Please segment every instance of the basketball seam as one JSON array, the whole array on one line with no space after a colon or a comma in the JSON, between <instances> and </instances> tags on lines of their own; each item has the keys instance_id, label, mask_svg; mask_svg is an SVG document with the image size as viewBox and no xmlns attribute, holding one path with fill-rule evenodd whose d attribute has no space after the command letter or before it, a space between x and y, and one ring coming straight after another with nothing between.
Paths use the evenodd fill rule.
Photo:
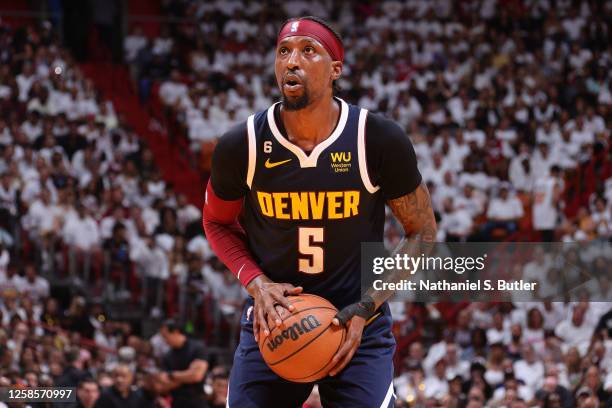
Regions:
<instances>
[{"instance_id":1,"label":"basketball seam","mask_svg":"<svg viewBox=\"0 0 612 408\"><path fill-rule=\"evenodd\" d=\"M328 366L331 362L331 359L330 361L317 371L307 376L298 378L287 378L288 380L293 381L297 381L306 378L314 376L323 370L328 367ZM346 336L345 335L345 331L343 330L342 334L342 338L340 342L337 347L336 352L335 350L334 355L336 354L342 345ZM301 350L304 348L300 349Z\"/></svg>"},{"instance_id":2,"label":"basketball seam","mask_svg":"<svg viewBox=\"0 0 612 408\"><path fill-rule=\"evenodd\" d=\"M278 364L290 358L301 351L302 350L322 335L331 327L331 322L324 330L312 339L310 340L300 348L287 356L273 363L269 363L269 366L273 366Z\"/></svg>"},{"instance_id":3,"label":"basketball seam","mask_svg":"<svg viewBox=\"0 0 612 408\"><path fill-rule=\"evenodd\" d=\"M299 310L290 314L285 318L280 321L283 322L291 317L295 315L295 313L299 313L314 309L320 309L333 310L337 311L337 309L329 307L323 306L315 306L311 307ZM277 325L275 328L275 330L277 326L278 327ZM274 331L274 329L271 330Z\"/></svg>"},{"instance_id":4,"label":"basketball seam","mask_svg":"<svg viewBox=\"0 0 612 408\"><path fill-rule=\"evenodd\" d=\"M300 348L287 356L273 363L268 364L272 366L276 365L292 357L299 352L316 340L322 335L330 328L331 324L318 334L312 339L310 340Z\"/></svg>"}]
</instances>

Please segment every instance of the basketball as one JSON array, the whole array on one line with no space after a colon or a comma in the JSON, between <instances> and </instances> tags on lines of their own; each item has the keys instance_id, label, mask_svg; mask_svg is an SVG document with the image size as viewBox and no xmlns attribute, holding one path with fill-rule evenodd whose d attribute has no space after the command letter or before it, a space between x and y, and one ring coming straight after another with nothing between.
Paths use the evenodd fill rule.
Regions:
<instances>
[{"instance_id":1,"label":"basketball","mask_svg":"<svg viewBox=\"0 0 612 408\"><path fill-rule=\"evenodd\" d=\"M316 295L303 294L296 296L289 296L290 303L296 307L293 313L283 316L283 325L272 330L269 336L260 339L259 347L264 360L277 375L292 382L313 382L326 376L332 367L331 359L340 347L345 337L345 329L332 325L332 320L338 311L329 301Z\"/></svg>"}]
</instances>

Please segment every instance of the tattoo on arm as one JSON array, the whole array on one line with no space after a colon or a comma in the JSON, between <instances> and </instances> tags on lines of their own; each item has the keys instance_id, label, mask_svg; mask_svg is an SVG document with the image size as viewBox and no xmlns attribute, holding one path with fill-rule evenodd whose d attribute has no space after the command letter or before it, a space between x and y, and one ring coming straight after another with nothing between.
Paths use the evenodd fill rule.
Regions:
<instances>
[{"instance_id":1,"label":"tattoo on arm","mask_svg":"<svg viewBox=\"0 0 612 408\"><path fill-rule=\"evenodd\" d=\"M435 242L437 229L429 192L426 185L423 182L415 191L411 193L387 202L395 216L402 225L407 239L419 239L425 242Z\"/></svg>"},{"instance_id":2,"label":"tattoo on arm","mask_svg":"<svg viewBox=\"0 0 612 408\"><path fill-rule=\"evenodd\" d=\"M434 215L429 192L425 183L421 183L421 185L413 192L392 200L387 203L395 216L402 225L405 232L405 237L398 245L393 252L393 254L405 254L411 257L417 257L423 254L428 255L432 249L436 239L437 227ZM398 282L410 276L410 271L401 269L390 272L384 276L384 282ZM377 308L394 293L391 291L376 291L371 288L367 293L374 299Z\"/></svg>"}]
</instances>

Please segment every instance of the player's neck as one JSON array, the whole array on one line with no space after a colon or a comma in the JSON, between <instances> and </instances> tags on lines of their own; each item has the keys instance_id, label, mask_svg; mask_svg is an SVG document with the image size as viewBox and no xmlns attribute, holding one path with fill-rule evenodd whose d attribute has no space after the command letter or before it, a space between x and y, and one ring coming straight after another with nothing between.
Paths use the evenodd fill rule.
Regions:
<instances>
[{"instance_id":1,"label":"player's neck","mask_svg":"<svg viewBox=\"0 0 612 408\"><path fill-rule=\"evenodd\" d=\"M337 124L340 113L340 104L332 97L328 98L322 98L321 100L311 104L306 108L295 111L287 111L281 107L280 115L289 140L300 147L305 150L310 150L330 136Z\"/></svg>"}]
</instances>

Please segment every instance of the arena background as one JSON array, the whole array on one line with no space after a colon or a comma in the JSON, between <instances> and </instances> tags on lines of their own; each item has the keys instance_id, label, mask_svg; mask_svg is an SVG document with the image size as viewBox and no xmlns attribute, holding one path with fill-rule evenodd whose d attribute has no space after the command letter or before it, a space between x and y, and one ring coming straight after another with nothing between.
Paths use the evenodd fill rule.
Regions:
<instances>
[{"instance_id":1,"label":"arena background","mask_svg":"<svg viewBox=\"0 0 612 408\"><path fill-rule=\"evenodd\" d=\"M163 319L175 316L189 335L203 341L210 358L205 387L213 406L224 406L226 375L237 340L237 318L246 293L212 253L201 230L201 206L215 141L226 129L279 99L273 76L274 42L280 24L288 17L307 14L326 18L342 34L347 54L339 97L397 120L411 138L436 211L440 241L609 241L611 236L612 188L610 157L611 56L609 19L612 1L532 0L420 0L376 2L292 1L283 2L166 0L0 1L0 385L75 385L88 376L104 387L113 385L113 366L126 362L135 375L134 388L139 388L167 349L157 330ZM612 316L610 303L569 300L564 303L410 303L394 305L398 407L415 406L612 406ZM385 236L389 246L398 241L402 229L389 217ZM551 261L542 257L517 267L545 273ZM611 253L602 253L595 264L608 276ZM305 406L320 407L315 394ZM580 253L571 267L581 269ZM553 265L563 273L568 265Z\"/></svg>"}]
</instances>

